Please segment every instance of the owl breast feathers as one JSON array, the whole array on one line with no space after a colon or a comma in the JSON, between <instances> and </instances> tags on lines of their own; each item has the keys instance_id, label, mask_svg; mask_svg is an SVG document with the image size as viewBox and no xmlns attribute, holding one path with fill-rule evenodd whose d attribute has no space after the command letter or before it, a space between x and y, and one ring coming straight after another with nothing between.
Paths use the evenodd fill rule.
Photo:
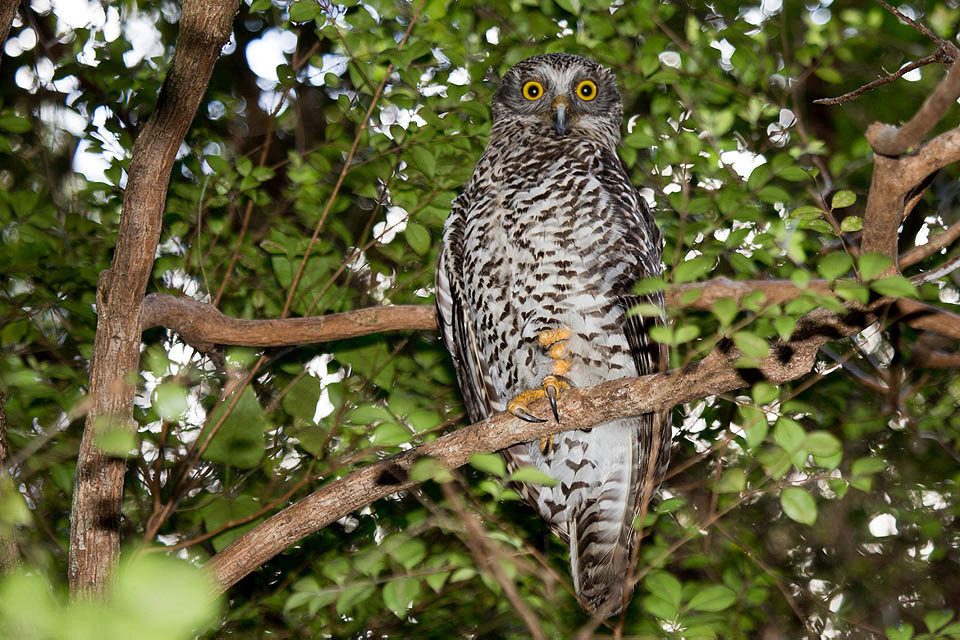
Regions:
<instances>
[{"instance_id":1,"label":"owl breast feathers","mask_svg":"<svg viewBox=\"0 0 960 640\"><path fill-rule=\"evenodd\" d=\"M452 356L466 406L473 422L505 409L526 420L562 419L563 392L569 388L655 372L665 367L665 351L649 338L649 328L662 321L663 300L659 294L639 297L631 293L636 280L661 274L661 239L647 206L631 183L617 154L622 116L621 99L612 72L590 59L566 54L549 54L521 61L505 75L493 101L493 126L487 147L463 193L455 201L444 231L437 273L437 307L444 341ZM571 572L579 600L592 614L605 617L620 611L631 596L636 534L634 522L640 510L645 485L650 492L661 481L668 462L671 436L668 415L652 414L604 423L587 430L570 430L540 441L516 445L503 452L510 469L531 465L557 479L556 486L520 485L521 495L570 547ZM532 414L526 404L546 396L555 413L547 418ZM661 317L627 315L626 310L643 303L661 308Z\"/></svg>"}]
</instances>

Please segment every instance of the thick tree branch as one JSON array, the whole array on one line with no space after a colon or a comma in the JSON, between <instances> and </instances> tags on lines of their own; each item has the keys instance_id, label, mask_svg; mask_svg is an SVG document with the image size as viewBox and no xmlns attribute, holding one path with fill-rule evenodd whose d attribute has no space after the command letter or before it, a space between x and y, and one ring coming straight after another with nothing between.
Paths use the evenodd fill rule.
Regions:
<instances>
[{"instance_id":1,"label":"thick tree branch","mask_svg":"<svg viewBox=\"0 0 960 640\"><path fill-rule=\"evenodd\" d=\"M826 342L856 333L876 319L876 311L890 302L882 299L870 307L854 310L842 317L822 310L811 312L799 322L790 342L774 345L769 356L755 367L739 368L735 365L741 356L732 345L725 344L697 363L666 373L606 382L590 388L569 390L562 398L563 424L524 422L507 413L501 413L422 445L356 471L325 486L270 518L240 538L208 562L206 567L221 589L226 589L295 542L364 506L384 497L414 487L418 482L409 478L409 471L417 460L429 456L449 468L463 466L474 453L497 451L516 443L530 441L557 431L588 427L617 418L651 412L709 396L749 386L760 379L779 384L804 376L813 367L818 349ZM531 407L532 411L550 412L542 399Z\"/></svg>"},{"instance_id":2,"label":"thick tree branch","mask_svg":"<svg viewBox=\"0 0 960 640\"><path fill-rule=\"evenodd\" d=\"M154 293L145 298L143 308L143 329L160 326L175 330L188 343L201 350L208 350L213 344L267 347L315 343L399 330L414 331L418 330L433 331L437 328L433 305L406 305L371 307L348 312L302 318L266 320L248 320L232 318L223 314L212 305L187 298Z\"/></svg>"},{"instance_id":3,"label":"thick tree branch","mask_svg":"<svg viewBox=\"0 0 960 640\"><path fill-rule=\"evenodd\" d=\"M71 520L69 578L74 594L99 595L115 564L119 549L120 509L125 461L105 454L96 445L97 432L103 428L130 430L137 428L132 418L133 384L138 365L141 328L141 306L161 230L161 219L174 160L207 86L215 62L230 33L239 0L185 0L179 36L171 67L160 93L155 111L134 144L124 197L117 244L111 268L101 275L97 296L98 322L90 375L91 410L88 414L79 454Z\"/></svg>"},{"instance_id":4,"label":"thick tree branch","mask_svg":"<svg viewBox=\"0 0 960 640\"><path fill-rule=\"evenodd\" d=\"M895 260L888 272L893 273L900 271L896 261L898 254L899 227L903 220L907 194L933 172L947 164L960 160L960 128L949 131L921 146L922 141L960 96L960 64L954 62L943 79L913 117L901 127L878 123L871 124L865 135L875 152L873 174L865 212L861 251L885 254ZM956 47L947 52L955 57ZM902 155L915 148L913 155Z\"/></svg>"},{"instance_id":5,"label":"thick tree branch","mask_svg":"<svg viewBox=\"0 0 960 640\"><path fill-rule=\"evenodd\" d=\"M898 156L919 145L928 134L960 96L960 66L955 63L950 66L945 78L938 85L914 116L906 123L899 127L888 125L874 124L868 129L867 137L876 153L892 157ZM958 49L950 43L940 40L939 44L946 54L956 59Z\"/></svg>"}]
</instances>

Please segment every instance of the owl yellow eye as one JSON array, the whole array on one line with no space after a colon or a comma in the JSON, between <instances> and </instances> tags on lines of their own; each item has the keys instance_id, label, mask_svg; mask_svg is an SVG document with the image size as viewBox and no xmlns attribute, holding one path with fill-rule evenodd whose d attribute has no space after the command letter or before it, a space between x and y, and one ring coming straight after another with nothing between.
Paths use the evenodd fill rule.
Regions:
<instances>
[{"instance_id":1,"label":"owl yellow eye","mask_svg":"<svg viewBox=\"0 0 960 640\"><path fill-rule=\"evenodd\" d=\"M522 94L524 98L530 101L535 101L542 97L544 92L542 84L536 81L527 81L522 88Z\"/></svg>"},{"instance_id":2,"label":"owl yellow eye","mask_svg":"<svg viewBox=\"0 0 960 640\"><path fill-rule=\"evenodd\" d=\"M577 85L576 92L579 98L585 101L591 101L595 99L598 93L597 86L593 80L583 80Z\"/></svg>"}]
</instances>

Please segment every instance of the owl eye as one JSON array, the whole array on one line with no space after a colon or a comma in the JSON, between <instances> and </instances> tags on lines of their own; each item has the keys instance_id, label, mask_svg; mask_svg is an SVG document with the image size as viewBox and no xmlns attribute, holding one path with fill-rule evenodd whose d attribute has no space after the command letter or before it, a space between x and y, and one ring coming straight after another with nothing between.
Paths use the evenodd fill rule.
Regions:
<instances>
[{"instance_id":1,"label":"owl eye","mask_svg":"<svg viewBox=\"0 0 960 640\"><path fill-rule=\"evenodd\" d=\"M591 80L582 80L577 86L576 93L581 100L588 101L593 101L596 97L598 92L596 83Z\"/></svg>"},{"instance_id":2,"label":"owl eye","mask_svg":"<svg viewBox=\"0 0 960 640\"><path fill-rule=\"evenodd\" d=\"M525 99L531 101L535 101L542 97L544 92L542 84L536 81L527 81L522 88L522 94Z\"/></svg>"}]
</instances>

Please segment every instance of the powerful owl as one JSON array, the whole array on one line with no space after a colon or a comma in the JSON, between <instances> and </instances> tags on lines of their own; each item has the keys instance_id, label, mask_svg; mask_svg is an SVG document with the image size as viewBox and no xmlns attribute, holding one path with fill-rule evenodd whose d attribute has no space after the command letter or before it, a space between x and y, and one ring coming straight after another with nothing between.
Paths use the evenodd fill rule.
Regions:
<instances>
[{"instance_id":1,"label":"powerful owl","mask_svg":"<svg viewBox=\"0 0 960 640\"><path fill-rule=\"evenodd\" d=\"M456 198L445 226L436 279L438 316L444 341L452 356L466 406L473 422L505 409L528 422L546 420L530 412L529 403L547 397L555 420L562 425L562 394L569 388L651 373L664 368L665 351L648 336L651 326L662 321L662 295L635 296L631 290L639 279L661 275L661 238L643 198L632 185L616 150L621 138L622 104L613 73L587 57L552 53L523 60L506 73L493 99L493 122L488 145L463 193ZM629 580L642 492L657 487L667 467L671 435L668 415L650 414L606 423L511 447L503 452L510 469L531 465L557 479L555 486L521 484L520 492L570 549L571 573L580 602L597 617L619 612L632 592ZM647 313L627 313L640 304Z\"/></svg>"}]
</instances>

